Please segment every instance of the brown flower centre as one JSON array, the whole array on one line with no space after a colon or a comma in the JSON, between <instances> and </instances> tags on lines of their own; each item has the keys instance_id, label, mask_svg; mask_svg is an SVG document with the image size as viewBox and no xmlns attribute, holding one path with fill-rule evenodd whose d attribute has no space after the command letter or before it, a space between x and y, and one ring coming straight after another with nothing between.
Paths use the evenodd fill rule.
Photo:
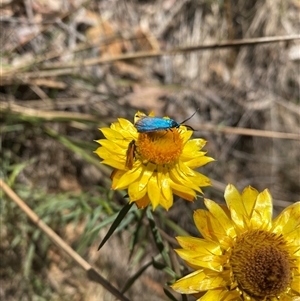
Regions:
<instances>
[{"instance_id":1,"label":"brown flower centre","mask_svg":"<svg viewBox=\"0 0 300 301\"><path fill-rule=\"evenodd\" d=\"M275 297L286 290L291 281L291 269L290 258L285 241L282 236L261 230L252 230L243 234L236 239L230 258L230 263L232 268L233 274L237 281L240 289L244 291L252 297L262 299L270 297Z\"/></svg>"},{"instance_id":2,"label":"brown flower centre","mask_svg":"<svg viewBox=\"0 0 300 301\"><path fill-rule=\"evenodd\" d=\"M140 156L142 161L146 163L149 162L159 165L169 165L175 163L178 159L182 152L183 148L183 140L178 129L174 128L175 129L154 132L146 133L140 133L138 139L136 143L137 147L137 151Z\"/></svg>"}]
</instances>

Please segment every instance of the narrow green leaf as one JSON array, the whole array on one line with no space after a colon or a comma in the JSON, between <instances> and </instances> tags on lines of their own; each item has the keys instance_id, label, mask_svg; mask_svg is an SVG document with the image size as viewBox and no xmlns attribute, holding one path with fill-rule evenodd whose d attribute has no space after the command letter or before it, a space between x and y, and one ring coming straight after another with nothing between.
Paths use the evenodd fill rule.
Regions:
<instances>
[{"instance_id":1,"label":"narrow green leaf","mask_svg":"<svg viewBox=\"0 0 300 301\"><path fill-rule=\"evenodd\" d=\"M147 268L153 264L152 260L151 262L150 262L145 265L136 273L131 277L129 278L121 292L123 295L132 285L142 274Z\"/></svg>"},{"instance_id":2,"label":"narrow green leaf","mask_svg":"<svg viewBox=\"0 0 300 301\"><path fill-rule=\"evenodd\" d=\"M116 231L117 233L121 231L129 225L132 221L133 219L134 221L135 216L132 212L132 211L125 217L124 218L120 224L117 228Z\"/></svg>"},{"instance_id":3,"label":"narrow green leaf","mask_svg":"<svg viewBox=\"0 0 300 301\"><path fill-rule=\"evenodd\" d=\"M108 217L96 226L91 231L91 233L98 232L104 227L113 222L117 216L118 214L117 212L116 214L112 214L114 215Z\"/></svg>"},{"instance_id":4,"label":"narrow green leaf","mask_svg":"<svg viewBox=\"0 0 300 301\"><path fill-rule=\"evenodd\" d=\"M169 267L171 267L171 262L169 256L169 255L163 243L161 236L157 227L154 220L152 213L150 209L150 206L148 206L147 211L147 216L149 221L149 225L154 239L156 245L164 260Z\"/></svg>"},{"instance_id":5,"label":"narrow green leaf","mask_svg":"<svg viewBox=\"0 0 300 301\"><path fill-rule=\"evenodd\" d=\"M178 278L178 275L169 267L165 265L167 264L163 263L162 263L154 259L153 262L153 267L158 270L164 271L165 273L170 275L173 279Z\"/></svg>"},{"instance_id":6,"label":"narrow green leaf","mask_svg":"<svg viewBox=\"0 0 300 301\"><path fill-rule=\"evenodd\" d=\"M35 159L31 159L31 160L21 163L17 164L13 166L12 167L12 171L8 179L7 183L10 187L14 185L15 181L15 180L22 170L33 163L34 163Z\"/></svg>"},{"instance_id":7,"label":"narrow green leaf","mask_svg":"<svg viewBox=\"0 0 300 301\"><path fill-rule=\"evenodd\" d=\"M130 261L131 261L130 267L134 267L136 264L140 262L144 255L146 251L146 246L148 245L145 240L138 248L134 254L129 260Z\"/></svg>"},{"instance_id":8,"label":"narrow green leaf","mask_svg":"<svg viewBox=\"0 0 300 301\"><path fill-rule=\"evenodd\" d=\"M173 278L178 278L178 276L175 271L173 271L170 267L166 267L162 270L167 274L168 274Z\"/></svg>"},{"instance_id":9,"label":"narrow green leaf","mask_svg":"<svg viewBox=\"0 0 300 301\"><path fill-rule=\"evenodd\" d=\"M166 264L164 263L158 262L160 261L153 260L153 267L158 270L162 270L166 268Z\"/></svg>"},{"instance_id":10,"label":"narrow green leaf","mask_svg":"<svg viewBox=\"0 0 300 301\"><path fill-rule=\"evenodd\" d=\"M28 278L31 273L31 271L33 259L35 252L35 243L33 242L32 241L29 245L25 259L23 265L23 272L24 278Z\"/></svg>"},{"instance_id":11,"label":"narrow green leaf","mask_svg":"<svg viewBox=\"0 0 300 301\"><path fill-rule=\"evenodd\" d=\"M120 211L117 217L114 221L107 233L106 235L100 244L98 248L99 251L102 247L114 232L117 228L130 209L132 207L133 203L127 203Z\"/></svg>"},{"instance_id":12,"label":"narrow green leaf","mask_svg":"<svg viewBox=\"0 0 300 301\"><path fill-rule=\"evenodd\" d=\"M139 235L140 237L141 230L143 225L142 224L143 219L145 215L146 209L143 209L141 214L138 220L137 227L136 225L135 231L130 242L130 245L129 250L130 248L129 262L131 259L133 254L134 248L138 241Z\"/></svg>"},{"instance_id":13,"label":"narrow green leaf","mask_svg":"<svg viewBox=\"0 0 300 301\"><path fill-rule=\"evenodd\" d=\"M179 301L165 288L163 288L165 294L170 300L175 301Z\"/></svg>"}]
</instances>

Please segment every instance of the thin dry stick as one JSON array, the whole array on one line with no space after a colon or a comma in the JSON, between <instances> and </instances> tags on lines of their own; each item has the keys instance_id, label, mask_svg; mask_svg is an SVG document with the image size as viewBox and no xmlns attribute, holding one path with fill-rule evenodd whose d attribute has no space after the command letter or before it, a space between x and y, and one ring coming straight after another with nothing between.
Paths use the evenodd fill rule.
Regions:
<instances>
[{"instance_id":1,"label":"thin dry stick","mask_svg":"<svg viewBox=\"0 0 300 301\"><path fill-rule=\"evenodd\" d=\"M86 261L67 244L48 226L41 220L10 187L0 178L0 186L3 190L25 213L32 221L36 225L62 250L68 255L80 266L86 271L89 279L96 282L100 284L113 295L117 298L122 301L131 301L124 296L114 287L106 280Z\"/></svg>"},{"instance_id":2,"label":"thin dry stick","mask_svg":"<svg viewBox=\"0 0 300 301\"><path fill-rule=\"evenodd\" d=\"M197 51L212 49L216 49L232 47L248 46L260 44L271 43L286 41L298 40L300 39L300 35L291 35L289 36L263 37L226 41L204 45L197 45L185 47L175 48L170 50L162 51L144 51L124 54L117 56L113 57L101 58L93 58L82 61L78 61L65 64L60 63L56 64L48 64L42 67L41 66L41 70L46 69L52 69L56 68L60 69L65 68L74 68L78 67L89 66L99 64L108 63L120 60L128 60L142 58L147 58L163 56L168 55L174 55L176 54Z\"/></svg>"},{"instance_id":3,"label":"thin dry stick","mask_svg":"<svg viewBox=\"0 0 300 301\"><path fill-rule=\"evenodd\" d=\"M0 112L1 112L7 111L15 114L20 114L24 116L39 118L50 121L57 120L68 120L75 121L73 120L82 121L99 122L99 117L90 114L78 113L74 112L54 111L49 111L37 110L32 108L28 108L11 103L3 102L5 101L0 101Z\"/></svg>"},{"instance_id":4,"label":"thin dry stick","mask_svg":"<svg viewBox=\"0 0 300 301\"><path fill-rule=\"evenodd\" d=\"M300 134L294 133L278 132L253 129L243 128L238 128L222 126L219 127L214 125L201 125L201 127L192 127L196 130L206 131L212 131L218 133L231 134L235 134L249 136L253 136L270 138L283 139L300 140Z\"/></svg>"}]
</instances>

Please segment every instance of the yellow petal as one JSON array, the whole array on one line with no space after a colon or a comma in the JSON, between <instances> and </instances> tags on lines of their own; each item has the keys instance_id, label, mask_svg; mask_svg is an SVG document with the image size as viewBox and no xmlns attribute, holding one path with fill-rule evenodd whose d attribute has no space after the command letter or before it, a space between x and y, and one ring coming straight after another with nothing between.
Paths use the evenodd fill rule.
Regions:
<instances>
[{"instance_id":1,"label":"yellow petal","mask_svg":"<svg viewBox=\"0 0 300 301\"><path fill-rule=\"evenodd\" d=\"M186 165L192 169L200 167L206 165L207 163L215 161L213 158L205 156L201 156L201 157L191 159L193 160L185 161L185 163Z\"/></svg>"},{"instance_id":2,"label":"yellow petal","mask_svg":"<svg viewBox=\"0 0 300 301\"><path fill-rule=\"evenodd\" d=\"M299 227L294 230L290 232L289 233L284 235L284 238L286 242L294 246L300 246L300 227Z\"/></svg>"},{"instance_id":3,"label":"yellow petal","mask_svg":"<svg viewBox=\"0 0 300 301\"><path fill-rule=\"evenodd\" d=\"M220 294L219 292L224 290L222 289L214 289L216 290L211 290L207 291L204 295L196 300L197 301L206 301L217 300L221 300L220 298ZM195 297L198 297L197 294L194 294Z\"/></svg>"},{"instance_id":4,"label":"yellow petal","mask_svg":"<svg viewBox=\"0 0 300 301\"><path fill-rule=\"evenodd\" d=\"M128 143L129 145L130 141L122 140L119 141L122 142L118 144L106 139L101 139L100 142L101 146L107 149L111 152L117 154L124 154L125 156L128 147Z\"/></svg>"},{"instance_id":5,"label":"yellow petal","mask_svg":"<svg viewBox=\"0 0 300 301\"><path fill-rule=\"evenodd\" d=\"M178 169L180 172L180 173L190 177L193 177L195 175L196 171L195 171L190 168L184 163L180 161L178 163Z\"/></svg>"},{"instance_id":6,"label":"yellow petal","mask_svg":"<svg viewBox=\"0 0 300 301\"><path fill-rule=\"evenodd\" d=\"M103 164L105 164L112 167L116 169L122 170L126 169L124 167L124 163L119 161L116 161L112 159L104 159L104 160L100 162Z\"/></svg>"},{"instance_id":7,"label":"yellow petal","mask_svg":"<svg viewBox=\"0 0 300 301\"><path fill-rule=\"evenodd\" d=\"M257 197L259 193L258 192L256 189L250 186L247 186L243 191L241 195L242 199L242 203L244 204L248 216L251 216L255 203Z\"/></svg>"},{"instance_id":8,"label":"yellow petal","mask_svg":"<svg viewBox=\"0 0 300 301\"><path fill-rule=\"evenodd\" d=\"M222 266L225 262L226 259L212 254L201 254L197 252L189 250L183 249L175 249L176 253L184 260L195 269L203 268L207 268L211 270L218 271L222 271Z\"/></svg>"},{"instance_id":9,"label":"yellow petal","mask_svg":"<svg viewBox=\"0 0 300 301\"><path fill-rule=\"evenodd\" d=\"M195 224L198 230L202 235L204 238L205 239L212 240L218 242L218 240L216 236L214 234L211 228L210 226L209 228L211 214L206 210L200 209L199 209L194 212L193 216Z\"/></svg>"},{"instance_id":10,"label":"yellow petal","mask_svg":"<svg viewBox=\"0 0 300 301\"><path fill-rule=\"evenodd\" d=\"M117 189L115 188L117 185L119 180L123 175L126 172L122 170L118 170L116 169L112 172L111 176L112 182L112 189Z\"/></svg>"},{"instance_id":11,"label":"yellow petal","mask_svg":"<svg viewBox=\"0 0 300 301\"><path fill-rule=\"evenodd\" d=\"M195 199L196 195L195 191L194 190L182 185L175 183L170 179L170 185L174 194L186 200L192 201Z\"/></svg>"},{"instance_id":12,"label":"yellow petal","mask_svg":"<svg viewBox=\"0 0 300 301\"><path fill-rule=\"evenodd\" d=\"M222 251L219 244L215 242L206 240L201 238L191 237L178 236L176 239L181 247L185 249L190 250L197 252L208 253L206 254L222 255Z\"/></svg>"},{"instance_id":13,"label":"yellow petal","mask_svg":"<svg viewBox=\"0 0 300 301\"><path fill-rule=\"evenodd\" d=\"M100 158L105 159L114 159L116 162L116 159L119 159L120 163L121 161L125 162L124 157L123 155L117 156L114 157L116 158L112 158L112 154L111 153L107 148L103 147L98 147L100 148L97 148L95 152Z\"/></svg>"},{"instance_id":14,"label":"yellow petal","mask_svg":"<svg viewBox=\"0 0 300 301\"><path fill-rule=\"evenodd\" d=\"M297 202L292 205L289 206L282 211L273 221L273 232L278 233L287 234L292 231L297 227L299 227L300 223L300 202Z\"/></svg>"},{"instance_id":15,"label":"yellow petal","mask_svg":"<svg viewBox=\"0 0 300 301\"><path fill-rule=\"evenodd\" d=\"M202 174L196 171L194 171L194 175L188 178L195 184L195 185L203 187L210 186L211 186L211 182L209 178Z\"/></svg>"},{"instance_id":16,"label":"yellow petal","mask_svg":"<svg viewBox=\"0 0 300 301\"><path fill-rule=\"evenodd\" d=\"M220 242L222 244L226 244L229 238L228 238L226 233L219 222L215 219L211 213L206 211L206 210L199 209L194 212L194 213L193 217L197 228L202 235L205 239L210 239L214 241Z\"/></svg>"},{"instance_id":17,"label":"yellow petal","mask_svg":"<svg viewBox=\"0 0 300 301\"><path fill-rule=\"evenodd\" d=\"M190 139L193 133L192 131L187 130L187 128L182 126L181 126L179 130L178 130L180 134L180 136L182 139L184 144Z\"/></svg>"},{"instance_id":18,"label":"yellow petal","mask_svg":"<svg viewBox=\"0 0 300 301\"><path fill-rule=\"evenodd\" d=\"M135 141L138 136L138 134L136 128L129 121L125 119L119 118L118 121L111 124L110 129L115 132L115 134L103 133L107 139L108 139L115 142L126 139L130 141L134 139Z\"/></svg>"},{"instance_id":19,"label":"yellow petal","mask_svg":"<svg viewBox=\"0 0 300 301\"><path fill-rule=\"evenodd\" d=\"M115 143L112 143L111 141L104 139L103 140L101 143L102 147L98 147L101 149L105 149L109 151L110 153L110 157L115 156L117 156L121 158L125 158L122 160L125 160L126 152L127 152L127 148L126 146L124 147L120 146ZM100 156L99 151L98 153L96 149L96 151L99 157Z\"/></svg>"},{"instance_id":20,"label":"yellow petal","mask_svg":"<svg viewBox=\"0 0 300 301\"><path fill-rule=\"evenodd\" d=\"M297 277L293 277L293 280L291 285L292 289L298 293L299 295L300 293L300 276L295 276Z\"/></svg>"},{"instance_id":21,"label":"yellow petal","mask_svg":"<svg viewBox=\"0 0 300 301\"><path fill-rule=\"evenodd\" d=\"M300 298L296 298L298 297L294 298L290 296L284 295L282 296L280 296L280 301L300 301ZM279 300L275 297L270 299L272 300L270 301L275 301Z\"/></svg>"},{"instance_id":22,"label":"yellow petal","mask_svg":"<svg viewBox=\"0 0 300 301\"><path fill-rule=\"evenodd\" d=\"M227 301L241 301L243 300L240 296L239 292L235 291L237 290L231 291L229 291L224 288L225 289L219 289L209 290L205 295L198 299L196 300L199 301L220 301L218 300Z\"/></svg>"},{"instance_id":23,"label":"yellow petal","mask_svg":"<svg viewBox=\"0 0 300 301\"><path fill-rule=\"evenodd\" d=\"M195 153L202 149L206 144L206 140L202 139L194 139L187 141L184 147L184 152L191 153L191 152L195 152Z\"/></svg>"},{"instance_id":24,"label":"yellow petal","mask_svg":"<svg viewBox=\"0 0 300 301\"><path fill-rule=\"evenodd\" d=\"M194 193L194 196L190 194L183 193L174 189L173 190L173 194L187 201L193 202L194 201L196 197L196 193Z\"/></svg>"},{"instance_id":25,"label":"yellow petal","mask_svg":"<svg viewBox=\"0 0 300 301\"><path fill-rule=\"evenodd\" d=\"M226 291L224 294L224 295L221 300L224 301L243 301L244 299L244 298L240 296L240 292L236 290L232 290L230 291Z\"/></svg>"},{"instance_id":26,"label":"yellow petal","mask_svg":"<svg viewBox=\"0 0 300 301\"><path fill-rule=\"evenodd\" d=\"M139 189L142 190L145 188L148 183L149 180L153 173L156 168L156 165L151 163L148 163L147 166L142 169L142 175L139 181Z\"/></svg>"},{"instance_id":27,"label":"yellow petal","mask_svg":"<svg viewBox=\"0 0 300 301\"><path fill-rule=\"evenodd\" d=\"M130 198L131 201L136 201L141 199L146 196L147 191L147 187L144 187L144 189L140 190L139 182L136 181L136 182L131 183L128 188L128 194Z\"/></svg>"},{"instance_id":28,"label":"yellow petal","mask_svg":"<svg viewBox=\"0 0 300 301\"><path fill-rule=\"evenodd\" d=\"M170 185L169 177L168 173L164 173L163 175L162 173L162 178L160 183L162 192L163 195L166 200L170 200L173 199L172 191Z\"/></svg>"},{"instance_id":29,"label":"yellow petal","mask_svg":"<svg viewBox=\"0 0 300 301\"><path fill-rule=\"evenodd\" d=\"M220 276L219 277L219 273L211 271L209 275L208 275L204 272L202 270L198 270L182 278L173 284L172 287L174 290L182 294L191 294L218 288L226 287L227 281Z\"/></svg>"},{"instance_id":30,"label":"yellow petal","mask_svg":"<svg viewBox=\"0 0 300 301\"><path fill-rule=\"evenodd\" d=\"M203 271L202 270L198 270L182 278L177 281L172 285L170 286L177 292L183 294L192 294L197 293L200 291L199 290L194 288L195 284L201 282L205 277L205 275Z\"/></svg>"},{"instance_id":31,"label":"yellow petal","mask_svg":"<svg viewBox=\"0 0 300 301\"><path fill-rule=\"evenodd\" d=\"M121 128L120 123L118 122L113 122L110 126L110 128L118 132Z\"/></svg>"},{"instance_id":32,"label":"yellow petal","mask_svg":"<svg viewBox=\"0 0 300 301\"><path fill-rule=\"evenodd\" d=\"M152 204L154 210L159 204L159 202L161 193L160 186L157 180L157 176L152 176L149 181L148 184L148 196Z\"/></svg>"},{"instance_id":33,"label":"yellow petal","mask_svg":"<svg viewBox=\"0 0 300 301\"><path fill-rule=\"evenodd\" d=\"M296 256L300 257L300 248L297 249L299 250L294 251L293 255L294 254ZM300 267L300 262L299 265Z\"/></svg>"},{"instance_id":34,"label":"yellow petal","mask_svg":"<svg viewBox=\"0 0 300 301\"><path fill-rule=\"evenodd\" d=\"M118 121L122 129L123 129L129 132L137 132L136 128L134 126L129 120L121 118L118 118Z\"/></svg>"},{"instance_id":35,"label":"yellow petal","mask_svg":"<svg viewBox=\"0 0 300 301\"><path fill-rule=\"evenodd\" d=\"M136 181L140 182L141 171L142 173L142 167L138 167L140 168L135 168L130 170L126 170L126 171L119 180L115 188L116 189L125 189L132 183ZM141 188L140 190L142 190Z\"/></svg>"},{"instance_id":36,"label":"yellow petal","mask_svg":"<svg viewBox=\"0 0 300 301\"><path fill-rule=\"evenodd\" d=\"M134 116L134 124L139 120L142 118L148 116L146 114L140 111L137 111L135 115ZM151 112L149 115L150 117Z\"/></svg>"},{"instance_id":37,"label":"yellow petal","mask_svg":"<svg viewBox=\"0 0 300 301\"><path fill-rule=\"evenodd\" d=\"M190 160L204 157L207 153L208 152L200 151L196 151L192 152L186 151L184 148L180 156L180 160L184 162L188 162Z\"/></svg>"},{"instance_id":38,"label":"yellow petal","mask_svg":"<svg viewBox=\"0 0 300 301\"><path fill-rule=\"evenodd\" d=\"M107 139L112 141L116 139L120 139L120 140L124 139L122 135L118 132L110 128L103 128L99 129L102 133Z\"/></svg>"},{"instance_id":39,"label":"yellow petal","mask_svg":"<svg viewBox=\"0 0 300 301\"><path fill-rule=\"evenodd\" d=\"M124 140L129 141L129 142L133 140L137 140L138 138L138 133L136 132L130 132L121 128L117 131L122 135L122 140ZM114 142L116 143L121 140L117 139L114 139Z\"/></svg>"},{"instance_id":40,"label":"yellow petal","mask_svg":"<svg viewBox=\"0 0 300 301\"><path fill-rule=\"evenodd\" d=\"M139 209L143 209L148 206L148 205L150 202L150 201L147 195L144 196L144 197L140 199L135 201L136 204ZM133 200L129 201L132 202L132 201Z\"/></svg>"},{"instance_id":41,"label":"yellow petal","mask_svg":"<svg viewBox=\"0 0 300 301\"><path fill-rule=\"evenodd\" d=\"M250 227L255 228L262 228L267 229L269 230L272 226L272 209L273 211L272 197L268 189L265 189L264 191L258 194L253 210L252 215L250 218Z\"/></svg>"},{"instance_id":42,"label":"yellow petal","mask_svg":"<svg viewBox=\"0 0 300 301\"><path fill-rule=\"evenodd\" d=\"M234 226L232 222L228 217L224 210L216 203L215 202L208 199L204 199L204 201L205 205L210 212L224 230L227 236L229 236L233 238L236 236L236 232Z\"/></svg>"},{"instance_id":43,"label":"yellow petal","mask_svg":"<svg viewBox=\"0 0 300 301\"><path fill-rule=\"evenodd\" d=\"M167 169L161 166L158 166L157 178L159 183L160 183L161 193L159 201L159 204L167 210L173 205L173 196L172 191L170 187L169 180L167 176Z\"/></svg>"},{"instance_id":44,"label":"yellow petal","mask_svg":"<svg viewBox=\"0 0 300 301\"><path fill-rule=\"evenodd\" d=\"M245 218L247 217L245 208L240 194L236 188L232 184L228 184L225 190L224 197L231 214L232 219L239 228L244 228L245 222Z\"/></svg>"},{"instance_id":45,"label":"yellow petal","mask_svg":"<svg viewBox=\"0 0 300 301\"><path fill-rule=\"evenodd\" d=\"M171 193L169 197L170 198L166 198L162 193L159 201L159 202L161 206L165 208L167 210L169 210L170 206L171 208L173 204L173 194Z\"/></svg>"},{"instance_id":46,"label":"yellow petal","mask_svg":"<svg viewBox=\"0 0 300 301\"><path fill-rule=\"evenodd\" d=\"M188 176L194 175L194 173L190 168L185 166L183 163L179 162L180 163L176 165L175 168L172 168L169 173L172 180L173 181L179 183L197 191L201 191L199 187L192 182ZM188 175L186 173L187 171Z\"/></svg>"}]
</instances>

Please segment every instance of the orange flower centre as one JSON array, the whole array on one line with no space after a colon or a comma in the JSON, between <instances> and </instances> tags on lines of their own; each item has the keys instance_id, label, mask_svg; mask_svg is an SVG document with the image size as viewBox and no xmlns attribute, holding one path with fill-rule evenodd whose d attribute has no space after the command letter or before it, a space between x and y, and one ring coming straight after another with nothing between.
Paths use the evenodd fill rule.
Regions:
<instances>
[{"instance_id":1,"label":"orange flower centre","mask_svg":"<svg viewBox=\"0 0 300 301\"><path fill-rule=\"evenodd\" d=\"M136 143L137 147L137 151L140 157L141 161L145 164L149 162L159 165L171 165L178 161L183 149L183 140L178 129L171 129L173 130L168 130L146 133L140 133L138 139Z\"/></svg>"},{"instance_id":2,"label":"orange flower centre","mask_svg":"<svg viewBox=\"0 0 300 301\"><path fill-rule=\"evenodd\" d=\"M291 281L291 261L284 238L276 234L260 230L252 230L243 234L236 239L230 258L230 262L234 276L240 289L256 299L263 300L277 296L288 289L288 287Z\"/></svg>"}]
</instances>

